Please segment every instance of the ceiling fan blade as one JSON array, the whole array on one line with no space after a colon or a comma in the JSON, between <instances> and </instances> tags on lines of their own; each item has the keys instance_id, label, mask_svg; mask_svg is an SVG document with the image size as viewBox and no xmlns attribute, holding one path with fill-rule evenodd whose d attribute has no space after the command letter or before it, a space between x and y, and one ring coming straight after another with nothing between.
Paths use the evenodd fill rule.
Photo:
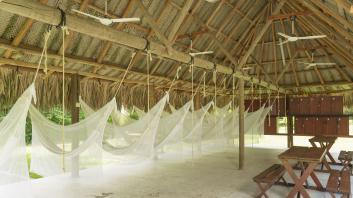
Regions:
<instances>
[{"instance_id":1,"label":"ceiling fan blade","mask_svg":"<svg viewBox=\"0 0 353 198\"><path fill-rule=\"evenodd\" d=\"M309 68L316 66L314 65L310 64L306 66L305 69L311 69Z\"/></svg>"},{"instance_id":2,"label":"ceiling fan blade","mask_svg":"<svg viewBox=\"0 0 353 198\"><path fill-rule=\"evenodd\" d=\"M327 36L325 35L315 35L317 36L312 36L298 37L298 39L302 40L315 39L324 38Z\"/></svg>"},{"instance_id":3,"label":"ceiling fan blade","mask_svg":"<svg viewBox=\"0 0 353 198\"><path fill-rule=\"evenodd\" d=\"M289 40L286 40L282 42L281 40L280 43L277 45L283 46L281 45L285 44L289 42Z\"/></svg>"},{"instance_id":4,"label":"ceiling fan blade","mask_svg":"<svg viewBox=\"0 0 353 198\"><path fill-rule=\"evenodd\" d=\"M291 37L283 33L279 32L277 32L277 34L283 37L288 39L289 38Z\"/></svg>"},{"instance_id":5,"label":"ceiling fan blade","mask_svg":"<svg viewBox=\"0 0 353 198\"><path fill-rule=\"evenodd\" d=\"M328 65L326 66L336 65L336 63L314 63L317 65Z\"/></svg>"},{"instance_id":6,"label":"ceiling fan blade","mask_svg":"<svg viewBox=\"0 0 353 198\"><path fill-rule=\"evenodd\" d=\"M72 11L85 16L98 20L100 20L103 18L95 16L84 12L78 11L80 10L72 9Z\"/></svg>"},{"instance_id":7,"label":"ceiling fan blade","mask_svg":"<svg viewBox=\"0 0 353 198\"><path fill-rule=\"evenodd\" d=\"M204 55L208 54L212 54L214 52L212 51L203 51L205 52L201 52L189 53L190 56Z\"/></svg>"},{"instance_id":8,"label":"ceiling fan blade","mask_svg":"<svg viewBox=\"0 0 353 198\"><path fill-rule=\"evenodd\" d=\"M283 42L282 41L281 37L280 39L279 37L280 44L280 48L282 60L283 65L285 65L286 64L285 59L284 51L283 46L284 43L288 42L288 40Z\"/></svg>"},{"instance_id":9,"label":"ceiling fan blade","mask_svg":"<svg viewBox=\"0 0 353 198\"><path fill-rule=\"evenodd\" d=\"M140 20L140 18L136 17L134 18L125 18L111 19L111 21L116 23L123 22L139 22Z\"/></svg>"},{"instance_id":10,"label":"ceiling fan blade","mask_svg":"<svg viewBox=\"0 0 353 198\"><path fill-rule=\"evenodd\" d=\"M299 61L298 63L306 65L308 65L312 63L304 62Z\"/></svg>"}]
</instances>

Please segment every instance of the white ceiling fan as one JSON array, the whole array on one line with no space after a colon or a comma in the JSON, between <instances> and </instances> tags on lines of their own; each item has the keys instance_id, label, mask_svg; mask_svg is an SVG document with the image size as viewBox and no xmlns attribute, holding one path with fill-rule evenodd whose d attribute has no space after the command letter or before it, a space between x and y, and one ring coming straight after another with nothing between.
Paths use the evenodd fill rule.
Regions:
<instances>
[{"instance_id":1,"label":"white ceiling fan","mask_svg":"<svg viewBox=\"0 0 353 198\"><path fill-rule=\"evenodd\" d=\"M300 40L306 40L317 39L324 38L327 36L325 35L320 35L308 36L300 37L294 36L290 36L280 32L276 33L286 39L284 42L279 43L279 45L282 45L288 42L294 42Z\"/></svg>"},{"instance_id":2,"label":"white ceiling fan","mask_svg":"<svg viewBox=\"0 0 353 198\"><path fill-rule=\"evenodd\" d=\"M100 17L96 16L83 12L80 11L75 9L72 9L72 11L80 14L97 20L104 25L111 25L113 23L130 22L139 22L140 20L141 19L136 17L132 18L120 18L112 19Z\"/></svg>"},{"instance_id":3,"label":"white ceiling fan","mask_svg":"<svg viewBox=\"0 0 353 198\"><path fill-rule=\"evenodd\" d=\"M298 62L305 65L306 66L305 69L308 69L312 67L321 66L331 66L336 65L336 63L328 62L324 63L326 62L314 62L314 52L312 52L311 57L311 62Z\"/></svg>"},{"instance_id":4,"label":"white ceiling fan","mask_svg":"<svg viewBox=\"0 0 353 198\"><path fill-rule=\"evenodd\" d=\"M194 41L190 40L190 50L189 55L193 57L200 55L214 54L213 53L215 52L213 51L208 51L196 52L192 52L193 50L193 42Z\"/></svg>"}]
</instances>

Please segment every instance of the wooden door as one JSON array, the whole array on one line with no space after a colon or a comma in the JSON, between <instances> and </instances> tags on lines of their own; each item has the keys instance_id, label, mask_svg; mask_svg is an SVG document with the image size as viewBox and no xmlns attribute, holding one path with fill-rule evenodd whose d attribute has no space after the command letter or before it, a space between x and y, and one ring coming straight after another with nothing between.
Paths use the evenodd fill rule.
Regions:
<instances>
[{"instance_id":1,"label":"wooden door","mask_svg":"<svg viewBox=\"0 0 353 198\"><path fill-rule=\"evenodd\" d=\"M349 117L347 116L345 117L338 117L337 120L337 134L340 136L349 136Z\"/></svg>"}]
</instances>

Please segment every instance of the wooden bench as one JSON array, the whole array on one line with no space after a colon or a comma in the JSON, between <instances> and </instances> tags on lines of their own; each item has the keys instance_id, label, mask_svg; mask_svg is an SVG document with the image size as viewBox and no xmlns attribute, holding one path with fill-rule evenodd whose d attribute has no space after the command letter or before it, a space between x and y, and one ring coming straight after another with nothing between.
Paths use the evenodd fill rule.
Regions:
<instances>
[{"instance_id":1,"label":"wooden bench","mask_svg":"<svg viewBox=\"0 0 353 198\"><path fill-rule=\"evenodd\" d=\"M326 190L330 193L331 196L335 198L336 197L334 193L339 193L344 195L341 197L346 197L346 198L350 197L351 190L350 179L350 172L347 170L340 171L336 170L332 170L329 177L327 184Z\"/></svg>"},{"instance_id":2,"label":"wooden bench","mask_svg":"<svg viewBox=\"0 0 353 198\"><path fill-rule=\"evenodd\" d=\"M353 159L353 151L340 151L338 158L338 159L341 163L343 166L342 171L345 170L349 170L351 173L352 175L352 165L351 163Z\"/></svg>"},{"instance_id":3,"label":"wooden bench","mask_svg":"<svg viewBox=\"0 0 353 198\"><path fill-rule=\"evenodd\" d=\"M282 179L285 184L287 184L287 183L283 177L285 173L285 169L283 165L277 164L275 164L273 165L262 172L253 178L253 181L256 182L261 192L260 192L255 196L259 198L263 196L267 198L268 198L268 195L266 193L267 190L271 188L273 184L274 184ZM261 184L265 184L264 186Z\"/></svg>"}]
</instances>

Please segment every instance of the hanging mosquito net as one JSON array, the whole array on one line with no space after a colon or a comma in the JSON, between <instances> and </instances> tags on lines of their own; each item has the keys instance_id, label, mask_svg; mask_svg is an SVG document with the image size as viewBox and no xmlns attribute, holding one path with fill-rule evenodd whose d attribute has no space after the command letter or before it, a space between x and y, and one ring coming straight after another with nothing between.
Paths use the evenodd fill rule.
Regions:
<instances>
[{"instance_id":1,"label":"hanging mosquito net","mask_svg":"<svg viewBox=\"0 0 353 198\"><path fill-rule=\"evenodd\" d=\"M7 115L0 123L0 185L15 182L25 181L29 179L29 175L27 162L26 157L25 131L26 119L28 110L32 100L36 101L36 98L34 84L31 84L19 98Z\"/></svg>"},{"instance_id":2,"label":"hanging mosquito net","mask_svg":"<svg viewBox=\"0 0 353 198\"><path fill-rule=\"evenodd\" d=\"M109 116L116 107L115 98L99 110L91 114L78 123L66 126L59 125L49 120L45 117L32 105L29 110L32 123L32 150L31 171L35 172L41 175L45 176L62 173L71 170L71 160L76 157L80 156L80 168L85 168L91 165L95 165L101 161L101 152L104 130Z\"/></svg>"},{"instance_id":3,"label":"hanging mosquito net","mask_svg":"<svg viewBox=\"0 0 353 198\"><path fill-rule=\"evenodd\" d=\"M192 112L189 112L186 116L186 117L183 128L183 154L186 159L198 157L202 155L202 148L201 142L202 144L203 122L205 117L208 113L209 110L212 105L214 105L213 101L211 101L205 106L196 111Z\"/></svg>"},{"instance_id":4,"label":"hanging mosquito net","mask_svg":"<svg viewBox=\"0 0 353 198\"><path fill-rule=\"evenodd\" d=\"M119 126L113 121L111 131L106 130L103 137L103 141L104 159L108 162L130 163L138 161L152 158L154 151L154 147L156 140L156 136L162 113L166 103L170 95L166 94L152 109L139 119L127 125Z\"/></svg>"},{"instance_id":5,"label":"hanging mosquito net","mask_svg":"<svg viewBox=\"0 0 353 198\"><path fill-rule=\"evenodd\" d=\"M225 119L226 119L232 114L229 112L231 104L230 102L228 105L226 105L222 108L215 107L214 110L206 115L204 121L203 126L202 143L202 147L203 151L212 152L217 152L217 151L225 149L226 142L227 142L224 129L225 129Z\"/></svg>"}]
</instances>

